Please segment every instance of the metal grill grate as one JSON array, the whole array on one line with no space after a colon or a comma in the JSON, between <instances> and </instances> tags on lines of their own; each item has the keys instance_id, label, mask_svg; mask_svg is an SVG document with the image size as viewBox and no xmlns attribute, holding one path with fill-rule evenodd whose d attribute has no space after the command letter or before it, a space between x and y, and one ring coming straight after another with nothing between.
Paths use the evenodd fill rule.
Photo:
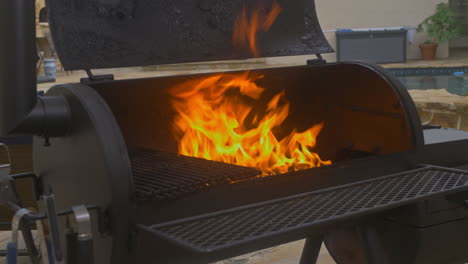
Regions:
<instances>
[{"instance_id":1,"label":"metal grill grate","mask_svg":"<svg viewBox=\"0 0 468 264\"><path fill-rule=\"evenodd\" d=\"M261 173L258 170L224 163L209 161L203 159L181 156L171 153L139 148L137 149L130 149L129 153L134 177L134 181L137 192L137 197L144 200L162 200L179 198L187 194L205 190L213 186L256 177Z\"/></svg>"},{"instance_id":2,"label":"metal grill grate","mask_svg":"<svg viewBox=\"0 0 468 264\"><path fill-rule=\"evenodd\" d=\"M152 226L144 229L193 251L207 253L232 247L261 239L272 239L276 236L295 233L306 237L307 233L297 231L311 232L320 225L325 223L330 224L337 220L351 217L361 216L408 204L431 196L466 190L468 189L468 173L444 168L429 167L408 172L389 176L336 188L304 194L241 208L229 210L208 215ZM291 239L291 240L304 238L299 236Z\"/></svg>"}]
</instances>

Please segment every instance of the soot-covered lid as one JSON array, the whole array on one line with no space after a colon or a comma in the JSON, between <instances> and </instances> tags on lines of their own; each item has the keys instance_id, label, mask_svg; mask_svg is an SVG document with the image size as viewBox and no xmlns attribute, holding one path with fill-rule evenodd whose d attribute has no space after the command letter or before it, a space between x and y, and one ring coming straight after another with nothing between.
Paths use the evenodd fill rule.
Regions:
<instances>
[{"instance_id":1,"label":"soot-covered lid","mask_svg":"<svg viewBox=\"0 0 468 264\"><path fill-rule=\"evenodd\" d=\"M47 4L50 26L57 52L65 69L70 70L124 67L207 61L310 54L333 52L322 31L318 21L313 0L47 0Z\"/></svg>"}]
</instances>

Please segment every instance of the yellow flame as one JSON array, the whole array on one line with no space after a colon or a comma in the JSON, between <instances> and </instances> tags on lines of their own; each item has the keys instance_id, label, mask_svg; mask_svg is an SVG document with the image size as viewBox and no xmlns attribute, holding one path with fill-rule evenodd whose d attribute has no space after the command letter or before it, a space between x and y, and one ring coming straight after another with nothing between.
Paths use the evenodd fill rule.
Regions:
<instances>
[{"instance_id":1,"label":"yellow flame","mask_svg":"<svg viewBox=\"0 0 468 264\"><path fill-rule=\"evenodd\" d=\"M270 12L262 12L263 8L260 4L253 10L249 14L246 6L244 6L242 10L240 15L236 18L234 26L233 36L232 37L234 46L238 48L248 48L255 57L258 57L260 54L257 44L257 36L259 32L267 32L272 26L282 11L282 9L278 3L274 1Z\"/></svg>"},{"instance_id":2,"label":"yellow flame","mask_svg":"<svg viewBox=\"0 0 468 264\"><path fill-rule=\"evenodd\" d=\"M316 139L323 127L323 123L318 124L303 132L294 131L280 140L273 131L279 128L287 118L289 114L290 104L287 100L285 92L278 93L268 102L263 111L259 111L259 100L265 89L255 82L263 76L252 76L247 72L242 74L220 74L196 80L191 80L171 88L169 91L172 98L172 105L176 112L174 123L174 131L179 144L179 154L239 165L258 168L266 175L329 165L332 161L322 161L318 154L311 151L316 145Z\"/></svg>"}]
</instances>

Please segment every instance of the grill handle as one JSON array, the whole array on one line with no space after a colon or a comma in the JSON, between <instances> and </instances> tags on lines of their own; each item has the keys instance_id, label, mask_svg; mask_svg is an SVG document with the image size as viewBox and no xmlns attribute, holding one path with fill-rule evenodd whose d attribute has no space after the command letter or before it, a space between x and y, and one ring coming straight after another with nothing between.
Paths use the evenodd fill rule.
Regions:
<instances>
[{"instance_id":1,"label":"grill handle","mask_svg":"<svg viewBox=\"0 0 468 264\"><path fill-rule=\"evenodd\" d=\"M77 258L76 263L79 264L94 264L94 251L92 229L91 220L91 216L88 210L85 205L81 205L72 207L77 225L77 229L76 246L76 254Z\"/></svg>"}]
</instances>

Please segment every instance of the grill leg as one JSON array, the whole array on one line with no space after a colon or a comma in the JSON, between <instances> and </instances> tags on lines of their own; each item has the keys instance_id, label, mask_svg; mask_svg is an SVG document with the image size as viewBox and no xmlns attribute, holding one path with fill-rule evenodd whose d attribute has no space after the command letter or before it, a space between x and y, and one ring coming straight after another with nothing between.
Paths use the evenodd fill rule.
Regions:
<instances>
[{"instance_id":1,"label":"grill leg","mask_svg":"<svg viewBox=\"0 0 468 264\"><path fill-rule=\"evenodd\" d=\"M378 233L374 225L369 224L362 226L358 226L356 229L362 245L368 260L368 264L389 264L394 261L389 260L382 244Z\"/></svg>"},{"instance_id":2,"label":"grill leg","mask_svg":"<svg viewBox=\"0 0 468 264\"><path fill-rule=\"evenodd\" d=\"M300 261L300 264L316 264L320 250L322 245L322 241L323 241L322 237L315 237L313 238L307 238L304 247Z\"/></svg>"},{"instance_id":3,"label":"grill leg","mask_svg":"<svg viewBox=\"0 0 468 264\"><path fill-rule=\"evenodd\" d=\"M324 241L326 246L330 254L337 263L358 264L370 264L367 257L365 249L363 249L361 240L357 232L356 228L350 227L332 230L324 236Z\"/></svg>"}]
</instances>

